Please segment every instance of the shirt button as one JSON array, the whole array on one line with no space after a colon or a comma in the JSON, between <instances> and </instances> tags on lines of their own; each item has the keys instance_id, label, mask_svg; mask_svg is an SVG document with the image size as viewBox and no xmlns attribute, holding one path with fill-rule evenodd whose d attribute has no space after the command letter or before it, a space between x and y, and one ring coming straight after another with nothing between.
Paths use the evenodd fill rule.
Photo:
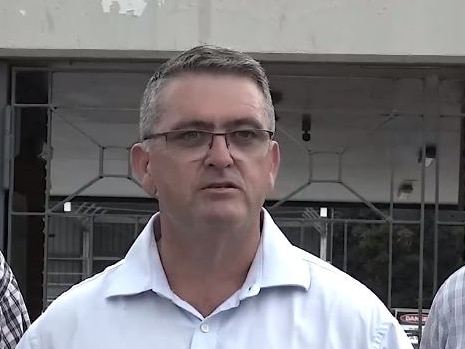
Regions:
<instances>
[{"instance_id":1,"label":"shirt button","mask_svg":"<svg viewBox=\"0 0 465 349\"><path fill-rule=\"evenodd\" d=\"M200 326L200 328L203 333L207 333L209 332L209 328L208 324L204 323Z\"/></svg>"}]
</instances>

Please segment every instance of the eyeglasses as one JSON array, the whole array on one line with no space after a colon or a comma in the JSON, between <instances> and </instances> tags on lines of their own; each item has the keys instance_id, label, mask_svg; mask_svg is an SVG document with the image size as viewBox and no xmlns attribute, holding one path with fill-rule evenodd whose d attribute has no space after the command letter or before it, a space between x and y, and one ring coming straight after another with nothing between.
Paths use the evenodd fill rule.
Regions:
<instances>
[{"instance_id":1,"label":"eyeglasses","mask_svg":"<svg viewBox=\"0 0 465 349\"><path fill-rule=\"evenodd\" d=\"M144 141L164 137L166 142L166 146L167 152L174 157L181 160L198 160L204 158L213 144L213 140L215 136L223 136L230 153L232 157L238 159L246 157L257 157L264 156L269 148L270 141L273 136L273 132L269 130L257 129L240 129L228 132L214 132L199 130L178 130L160 133L154 133L146 135L143 139Z\"/></svg>"}]
</instances>

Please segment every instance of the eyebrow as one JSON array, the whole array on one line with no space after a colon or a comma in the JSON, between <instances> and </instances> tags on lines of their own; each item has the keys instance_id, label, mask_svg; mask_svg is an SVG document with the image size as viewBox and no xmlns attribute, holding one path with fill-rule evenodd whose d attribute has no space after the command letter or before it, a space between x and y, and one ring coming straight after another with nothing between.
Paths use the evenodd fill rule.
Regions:
<instances>
[{"instance_id":1,"label":"eyebrow","mask_svg":"<svg viewBox=\"0 0 465 349\"><path fill-rule=\"evenodd\" d=\"M222 128L229 130L239 127L248 126L254 128L260 129L265 128L255 117L249 116L245 116L247 117L242 117L229 121L222 125L221 124ZM210 131L216 128L214 123L196 119L181 121L174 126L172 130L180 130L194 128L192 129L208 130Z\"/></svg>"}]
</instances>

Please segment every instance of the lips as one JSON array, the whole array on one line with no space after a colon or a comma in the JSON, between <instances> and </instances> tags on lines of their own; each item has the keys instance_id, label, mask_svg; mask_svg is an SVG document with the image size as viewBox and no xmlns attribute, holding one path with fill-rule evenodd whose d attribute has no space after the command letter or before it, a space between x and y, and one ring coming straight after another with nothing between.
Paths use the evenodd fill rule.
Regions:
<instances>
[{"instance_id":1,"label":"lips","mask_svg":"<svg viewBox=\"0 0 465 349\"><path fill-rule=\"evenodd\" d=\"M238 187L235 183L231 182L213 182L215 183L210 183L202 188L205 189L228 189L232 188L237 189Z\"/></svg>"}]
</instances>

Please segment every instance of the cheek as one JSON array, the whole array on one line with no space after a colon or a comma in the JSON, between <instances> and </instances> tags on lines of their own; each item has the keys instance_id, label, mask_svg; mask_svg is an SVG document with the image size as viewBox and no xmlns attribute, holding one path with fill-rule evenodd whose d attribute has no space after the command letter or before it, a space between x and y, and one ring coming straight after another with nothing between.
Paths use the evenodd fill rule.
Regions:
<instances>
[{"instance_id":1,"label":"cheek","mask_svg":"<svg viewBox=\"0 0 465 349\"><path fill-rule=\"evenodd\" d=\"M265 192L270 189L271 184L270 175L271 171L270 167L268 163L264 161L258 161L244 166L241 172L244 180L246 182L248 189L254 192Z\"/></svg>"},{"instance_id":2,"label":"cheek","mask_svg":"<svg viewBox=\"0 0 465 349\"><path fill-rule=\"evenodd\" d=\"M157 166L156 172L154 172L155 181L158 187L159 193L165 193L169 196L175 195L177 193L184 193L188 192L190 187L192 187L192 182L195 177L193 168L187 164L178 164L169 162L165 162L165 166Z\"/></svg>"}]
</instances>

